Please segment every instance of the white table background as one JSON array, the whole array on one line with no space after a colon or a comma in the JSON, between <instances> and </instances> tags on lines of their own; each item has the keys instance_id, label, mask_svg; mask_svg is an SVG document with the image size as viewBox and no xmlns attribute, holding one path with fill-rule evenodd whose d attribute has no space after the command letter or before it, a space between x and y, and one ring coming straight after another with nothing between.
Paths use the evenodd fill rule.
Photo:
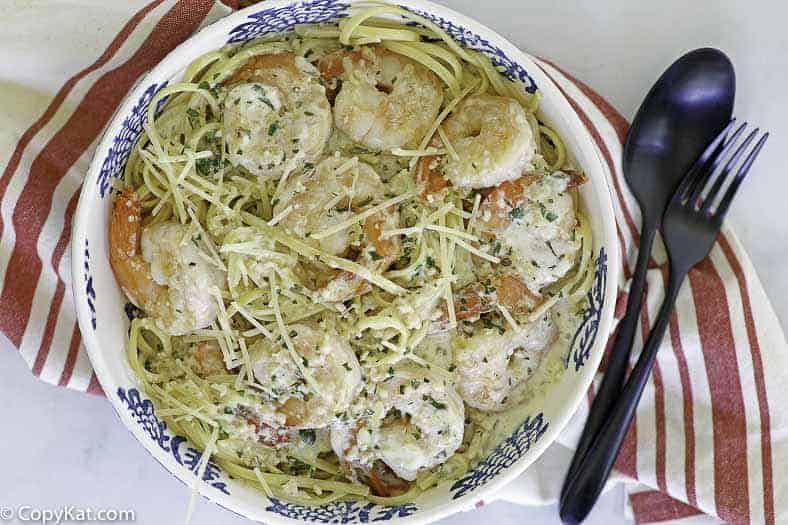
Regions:
<instances>
[{"instance_id":1,"label":"white table background","mask_svg":"<svg viewBox=\"0 0 788 525\"><path fill-rule=\"evenodd\" d=\"M788 10L783 2L716 0L597 0L575 1L533 0L444 0L440 2L483 22L529 52L553 60L595 88L629 119L654 80L680 54L695 47L714 46L723 49L733 60L738 76L737 115L774 133L731 212L731 219L759 274L785 328L788 317L788 244L785 240L788 230L784 216L788 179L784 155L788 150L788 102L788 31L784 28ZM0 478L0 506L28 504L50 509L65 505L135 509L138 523L182 523L190 491L163 470L123 428L104 399L55 388L35 380L6 339L0 336L0 398L3 402L0 447L4 473ZM32 122L42 111L57 86L38 85L36 68L47 67L61 71L64 79L84 64L63 53L57 42L69 39L85 47L84 61L91 62L133 11L129 3L100 0L1 0L0 9L0 53L32 53L29 42L52 49L50 64L31 63L28 71L6 70L0 60L0 165L2 169L21 130L9 129L6 122ZM497 525L558 522L556 506L528 509L500 502L445 520L454 525L493 522ZM606 495L590 517L589 523L624 523L624 495L619 489ZM201 500L193 524L241 524L245 520ZM26 17L39 38L2 32L4 17ZM95 4L95 16L77 21L68 19L69 4ZM26 93L23 104L3 105L3 93Z\"/></svg>"}]
</instances>

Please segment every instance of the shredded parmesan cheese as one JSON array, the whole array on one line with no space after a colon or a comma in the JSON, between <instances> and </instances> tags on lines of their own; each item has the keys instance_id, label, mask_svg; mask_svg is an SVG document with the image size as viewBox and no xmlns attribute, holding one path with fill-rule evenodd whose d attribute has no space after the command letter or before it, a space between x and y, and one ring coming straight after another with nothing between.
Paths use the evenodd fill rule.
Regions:
<instances>
[{"instance_id":1,"label":"shredded parmesan cheese","mask_svg":"<svg viewBox=\"0 0 788 525\"><path fill-rule=\"evenodd\" d=\"M373 284L393 294L404 295L407 291L395 283L379 275L373 273L368 269L357 263L338 257L327 254L288 235L276 228L269 227L265 221L247 212L240 212L244 222L260 229L280 243L304 257L318 259L335 268L348 271L361 277Z\"/></svg>"},{"instance_id":2,"label":"shredded parmesan cheese","mask_svg":"<svg viewBox=\"0 0 788 525\"><path fill-rule=\"evenodd\" d=\"M185 521L186 525L189 525L191 521L197 496L199 495L199 487L208 465L211 455L215 452L219 429L216 426L213 430L209 439L204 448L204 450L200 457L188 507Z\"/></svg>"},{"instance_id":3,"label":"shredded parmesan cheese","mask_svg":"<svg viewBox=\"0 0 788 525\"><path fill-rule=\"evenodd\" d=\"M496 305L500 312L510 325L515 331L519 331L520 327L519 326L511 314L505 306L499 303L496 304Z\"/></svg>"},{"instance_id":4,"label":"shredded parmesan cheese","mask_svg":"<svg viewBox=\"0 0 788 525\"><path fill-rule=\"evenodd\" d=\"M274 226L290 214L294 209L292 205L289 205L277 214L273 216L271 220L267 222L269 226Z\"/></svg>"},{"instance_id":5,"label":"shredded parmesan cheese","mask_svg":"<svg viewBox=\"0 0 788 525\"><path fill-rule=\"evenodd\" d=\"M315 393L325 398L325 395L317 382L304 366L296 351L292 341L289 335L287 327L284 322L279 305L278 295L275 272L271 271L269 277L269 281L271 289L271 300L280 335L285 343L291 358L301 374Z\"/></svg>"},{"instance_id":6,"label":"shredded parmesan cheese","mask_svg":"<svg viewBox=\"0 0 788 525\"><path fill-rule=\"evenodd\" d=\"M263 489L264 492L269 499L275 497L270 487L262 475L259 468L255 466L254 472L257 479Z\"/></svg>"},{"instance_id":7,"label":"shredded parmesan cheese","mask_svg":"<svg viewBox=\"0 0 788 525\"><path fill-rule=\"evenodd\" d=\"M392 198L355 215L321 232L312 234L311 238L320 240L346 229L387 208L396 205L413 197L414 195L411 191L402 195Z\"/></svg>"},{"instance_id":8,"label":"shredded parmesan cheese","mask_svg":"<svg viewBox=\"0 0 788 525\"><path fill-rule=\"evenodd\" d=\"M273 341L274 337L273 334L268 330L244 307L240 305L236 302L233 302L231 306L243 317L251 324L255 327L259 334L263 335L267 338ZM272 311L275 313L275 310Z\"/></svg>"},{"instance_id":9,"label":"shredded parmesan cheese","mask_svg":"<svg viewBox=\"0 0 788 525\"><path fill-rule=\"evenodd\" d=\"M217 320L222 330L223 339L226 341L226 347L222 347L225 363L228 369L233 367L232 365L238 361L238 357L234 350L237 345L236 337L235 333L232 329L230 319L225 308L224 301L219 290L213 286L211 293L216 300L218 308Z\"/></svg>"},{"instance_id":10,"label":"shredded parmesan cheese","mask_svg":"<svg viewBox=\"0 0 788 525\"><path fill-rule=\"evenodd\" d=\"M497 257L488 254L482 251L477 249L461 240L457 239L454 242L459 246L473 254L479 257L496 264L500 263L500 259Z\"/></svg>"},{"instance_id":11,"label":"shredded parmesan cheese","mask_svg":"<svg viewBox=\"0 0 788 525\"><path fill-rule=\"evenodd\" d=\"M440 137L442 142L450 156L455 161L459 160L459 156L450 141L444 130L442 125L437 127L437 131Z\"/></svg>"},{"instance_id":12,"label":"shredded parmesan cheese","mask_svg":"<svg viewBox=\"0 0 788 525\"><path fill-rule=\"evenodd\" d=\"M394 156L408 157L441 156L447 153L446 149L437 148L431 147L426 147L428 148L411 150L409 149L395 148L390 151Z\"/></svg>"}]
</instances>

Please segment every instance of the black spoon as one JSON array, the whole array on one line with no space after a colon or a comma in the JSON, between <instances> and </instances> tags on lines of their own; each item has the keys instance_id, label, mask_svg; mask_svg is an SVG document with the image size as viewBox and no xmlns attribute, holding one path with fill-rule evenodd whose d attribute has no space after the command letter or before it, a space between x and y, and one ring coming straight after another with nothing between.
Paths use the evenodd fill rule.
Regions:
<instances>
[{"instance_id":1,"label":"black spoon","mask_svg":"<svg viewBox=\"0 0 788 525\"><path fill-rule=\"evenodd\" d=\"M676 187L696 159L731 119L735 92L735 76L732 64L723 52L710 48L702 48L687 53L672 64L662 75L645 98L629 130L623 153L623 171L630 189L638 201L643 218L638 257L630 288L626 313L619 325L615 341L600 385L562 488L561 509L565 507L567 488L606 418L623 385L639 317L652 245L659 222Z\"/></svg>"}]
</instances>

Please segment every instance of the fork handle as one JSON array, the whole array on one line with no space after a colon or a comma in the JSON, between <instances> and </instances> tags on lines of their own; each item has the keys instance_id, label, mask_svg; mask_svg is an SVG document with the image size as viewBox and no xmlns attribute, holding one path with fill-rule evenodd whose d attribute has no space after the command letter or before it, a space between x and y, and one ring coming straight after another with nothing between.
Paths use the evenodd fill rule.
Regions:
<instances>
[{"instance_id":1,"label":"fork handle","mask_svg":"<svg viewBox=\"0 0 788 525\"><path fill-rule=\"evenodd\" d=\"M560 508L560 517L565 524L578 524L584 520L594 505L609 476L631 422L654 363L660 345L669 323L670 316L686 272L675 275L672 271L665 299L660 309L658 317L634 369L599 433L574 476L568 483Z\"/></svg>"},{"instance_id":2,"label":"fork handle","mask_svg":"<svg viewBox=\"0 0 788 525\"><path fill-rule=\"evenodd\" d=\"M593 401L582 433L576 448L561 491L560 501L563 502L568 487L598 434L609 413L612 406L619 397L625 379L633 342L639 319L648 266L657 227L657 221L644 216L644 221L636 266L629 289L626 311L618 327L612 349L608 359L603 377Z\"/></svg>"}]
</instances>

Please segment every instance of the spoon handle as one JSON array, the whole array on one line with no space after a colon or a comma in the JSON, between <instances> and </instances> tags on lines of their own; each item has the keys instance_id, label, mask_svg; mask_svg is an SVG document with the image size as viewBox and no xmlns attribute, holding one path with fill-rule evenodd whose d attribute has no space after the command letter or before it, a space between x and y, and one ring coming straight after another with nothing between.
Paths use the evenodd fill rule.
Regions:
<instances>
[{"instance_id":1,"label":"spoon handle","mask_svg":"<svg viewBox=\"0 0 788 525\"><path fill-rule=\"evenodd\" d=\"M604 427L594 441L590 450L583 460L575 475L568 483L565 496L560 505L560 517L565 524L578 524L584 520L595 503L605 484L629 427L654 363L660 345L668 325L671 313L679 290L686 274L685 270L677 275L672 272L664 301L660 309L658 317L634 369L605 422Z\"/></svg>"},{"instance_id":2,"label":"spoon handle","mask_svg":"<svg viewBox=\"0 0 788 525\"><path fill-rule=\"evenodd\" d=\"M644 225L641 237L637 262L630 286L626 312L619 324L615 340L606 366L604 375L591 407L582 433L563 484L560 499L563 504L567 489L609 413L612 406L619 397L625 379L633 342L639 320L642 300L645 287L648 263L656 230L656 221L649 221L644 219Z\"/></svg>"}]
</instances>

